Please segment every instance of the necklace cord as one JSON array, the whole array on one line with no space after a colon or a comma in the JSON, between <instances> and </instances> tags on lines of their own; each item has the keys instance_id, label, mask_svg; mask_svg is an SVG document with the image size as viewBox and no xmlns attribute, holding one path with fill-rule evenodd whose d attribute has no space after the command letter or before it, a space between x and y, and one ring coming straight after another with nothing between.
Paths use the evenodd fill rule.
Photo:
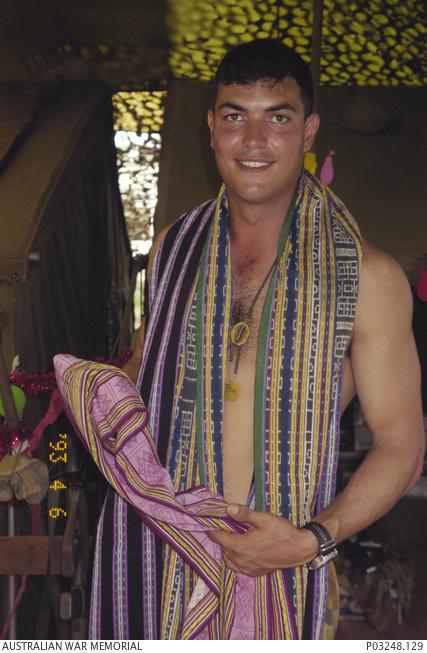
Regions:
<instances>
[{"instance_id":1,"label":"necklace cord","mask_svg":"<svg viewBox=\"0 0 427 653\"><path fill-rule=\"evenodd\" d=\"M279 256L278 253L274 260L255 295L248 310L245 320L238 323L233 328L240 325L240 329L236 333L233 340L233 334L231 337L231 341L233 346L237 347L236 357L234 369L234 375L237 375L240 358L241 346L247 342L250 332L249 326L247 322L251 319L253 310L258 299L269 278L277 264ZM241 338L245 329L247 330L248 336L242 343ZM231 356L230 360L232 360Z\"/></svg>"}]
</instances>

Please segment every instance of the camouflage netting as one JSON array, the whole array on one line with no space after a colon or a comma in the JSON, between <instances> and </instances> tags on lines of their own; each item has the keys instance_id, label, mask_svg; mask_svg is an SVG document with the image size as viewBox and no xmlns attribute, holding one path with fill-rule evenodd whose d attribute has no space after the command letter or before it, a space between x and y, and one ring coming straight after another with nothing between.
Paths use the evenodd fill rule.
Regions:
<instances>
[{"instance_id":1,"label":"camouflage netting","mask_svg":"<svg viewBox=\"0 0 427 653\"><path fill-rule=\"evenodd\" d=\"M163 91L156 91L150 92L123 92L117 93L113 96L114 124L115 131L131 131L138 134L147 133L159 133L163 124L164 110L164 101L167 93Z\"/></svg>"},{"instance_id":2,"label":"camouflage netting","mask_svg":"<svg viewBox=\"0 0 427 653\"><path fill-rule=\"evenodd\" d=\"M425 45L427 31L424 3L420 0L373 0L353 2L346 0L325 0L322 36L321 83L369 85L421 85L427 83L427 57ZM296 49L306 61L310 61L313 12L313 0L223 0L217 3L206 0L170 0L169 28L171 35L170 66L173 76L208 80L212 78L216 66L225 52L230 46L259 37L277 37Z\"/></svg>"},{"instance_id":3,"label":"camouflage netting","mask_svg":"<svg viewBox=\"0 0 427 653\"><path fill-rule=\"evenodd\" d=\"M424 5L421 0L373 0L353 2L346 0L324 0L321 52L321 84L369 86L420 86L427 83L427 54L424 46L427 32ZM277 37L296 49L306 61L310 63L313 15L313 0L222 0L216 3L211 0L169 0L168 28L170 36L169 59L170 72L173 77L212 80L215 69L225 52L230 46L259 37ZM157 181L160 150L160 132L163 121L164 91L139 93L127 92L114 95L115 129L145 135L143 142L138 145L131 139L117 141L122 195L131 238L151 238L154 211L157 200ZM127 53L100 46L91 54L99 61L104 58L105 66L111 65L116 56L124 57ZM89 66L91 57L89 50L82 49L81 53ZM157 89L165 88L165 79L158 81ZM156 88L152 81L145 88Z\"/></svg>"},{"instance_id":4,"label":"camouflage netting","mask_svg":"<svg viewBox=\"0 0 427 653\"><path fill-rule=\"evenodd\" d=\"M163 123L165 92L122 92L114 95L113 100L118 166L120 188L130 241L139 240L151 241L153 234L153 225L154 213L157 202L157 191L161 142L160 131Z\"/></svg>"},{"instance_id":5,"label":"camouflage netting","mask_svg":"<svg viewBox=\"0 0 427 653\"><path fill-rule=\"evenodd\" d=\"M126 88L142 90L165 88L167 83L165 76L164 50L162 44L156 49L143 46L111 45L100 43L93 44L75 40L71 40L53 47L34 52L23 61L31 79L37 82L76 81L87 79L95 79L107 82L113 87L121 87L125 84Z\"/></svg>"}]
</instances>

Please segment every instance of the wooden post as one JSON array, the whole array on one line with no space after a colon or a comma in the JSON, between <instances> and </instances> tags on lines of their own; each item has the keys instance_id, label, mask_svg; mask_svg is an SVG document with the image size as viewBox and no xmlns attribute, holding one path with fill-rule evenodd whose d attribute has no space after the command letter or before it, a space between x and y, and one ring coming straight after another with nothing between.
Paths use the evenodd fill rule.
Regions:
<instances>
[{"instance_id":1,"label":"wooden post","mask_svg":"<svg viewBox=\"0 0 427 653\"><path fill-rule=\"evenodd\" d=\"M313 24L311 48L311 70L313 79L314 95L313 111L317 113L319 106L320 69L321 53L322 26L323 24L323 11L324 5L323 0L313 0Z\"/></svg>"},{"instance_id":2,"label":"wooden post","mask_svg":"<svg viewBox=\"0 0 427 653\"><path fill-rule=\"evenodd\" d=\"M13 429L19 427L19 420L12 393L10 383L2 349L1 328L0 329L0 393L3 403L6 421L9 428ZM10 612L14 605L16 594L16 580L14 575L8 575L8 607ZM15 534L15 516L13 502L8 505L8 535L12 538ZM9 637L12 641L16 639L16 619L14 614L11 622L9 632Z\"/></svg>"},{"instance_id":3,"label":"wooden post","mask_svg":"<svg viewBox=\"0 0 427 653\"><path fill-rule=\"evenodd\" d=\"M16 596L16 579L15 575L8 575L8 614L10 614L14 607ZM8 506L8 536L13 538L15 535L15 510L13 502L12 500ZM14 614L11 620L9 630L9 640L16 640L16 614Z\"/></svg>"}]
</instances>

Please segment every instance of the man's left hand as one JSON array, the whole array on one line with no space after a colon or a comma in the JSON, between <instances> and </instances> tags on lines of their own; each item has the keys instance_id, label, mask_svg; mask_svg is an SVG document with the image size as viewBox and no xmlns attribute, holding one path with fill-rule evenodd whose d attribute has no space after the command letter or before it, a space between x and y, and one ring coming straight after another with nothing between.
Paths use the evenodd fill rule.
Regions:
<instances>
[{"instance_id":1,"label":"man's left hand","mask_svg":"<svg viewBox=\"0 0 427 653\"><path fill-rule=\"evenodd\" d=\"M310 561L318 554L318 544L316 538L311 532L297 528L284 518L267 513L254 511L243 505L231 504L227 507L227 514L235 520L250 525L249 530L243 534L233 534L220 531L209 532L209 537L223 548L224 559L227 566L235 571L251 576L263 575L277 569L299 566Z\"/></svg>"}]
</instances>

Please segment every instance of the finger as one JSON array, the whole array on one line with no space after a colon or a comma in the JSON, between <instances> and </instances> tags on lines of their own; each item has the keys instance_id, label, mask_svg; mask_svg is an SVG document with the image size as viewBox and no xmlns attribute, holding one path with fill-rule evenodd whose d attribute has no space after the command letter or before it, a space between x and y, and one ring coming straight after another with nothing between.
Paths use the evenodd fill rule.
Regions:
<instances>
[{"instance_id":1,"label":"finger","mask_svg":"<svg viewBox=\"0 0 427 653\"><path fill-rule=\"evenodd\" d=\"M226 566L230 569L236 572L240 571L239 570L235 564L234 564L229 555L225 552L224 552L223 556Z\"/></svg>"},{"instance_id":2,"label":"finger","mask_svg":"<svg viewBox=\"0 0 427 653\"><path fill-rule=\"evenodd\" d=\"M254 511L245 506L238 504L229 504L226 509L228 515L234 519L239 522L244 522L254 526L260 526L263 524L265 517L265 513Z\"/></svg>"},{"instance_id":3,"label":"finger","mask_svg":"<svg viewBox=\"0 0 427 653\"><path fill-rule=\"evenodd\" d=\"M211 531L207 532L208 537L213 541L224 547L231 547L233 543L233 535L220 530L215 531Z\"/></svg>"},{"instance_id":4,"label":"finger","mask_svg":"<svg viewBox=\"0 0 427 653\"><path fill-rule=\"evenodd\" d=\"M224 552L223 556L226 567L238 573L253 577L267 573L268 570L261 569L250 565L242 565L234 561L232 557L226 552Z\"/></svg>"},{"instance_id":5,"label":"finger","mask_svg":"<svg viewBox=\"0 0 427 653\"><path fill-rule=\"evenodd\" d=\"M267 574L267 573L271 572L271 569L265 568L256 567L249 565L241 565L238 563L233 561L232 557L225 553L223 555L224 561L227 567L237 573L243 574L247 576L254 577Z\"/></svg>"}]
</instances>

